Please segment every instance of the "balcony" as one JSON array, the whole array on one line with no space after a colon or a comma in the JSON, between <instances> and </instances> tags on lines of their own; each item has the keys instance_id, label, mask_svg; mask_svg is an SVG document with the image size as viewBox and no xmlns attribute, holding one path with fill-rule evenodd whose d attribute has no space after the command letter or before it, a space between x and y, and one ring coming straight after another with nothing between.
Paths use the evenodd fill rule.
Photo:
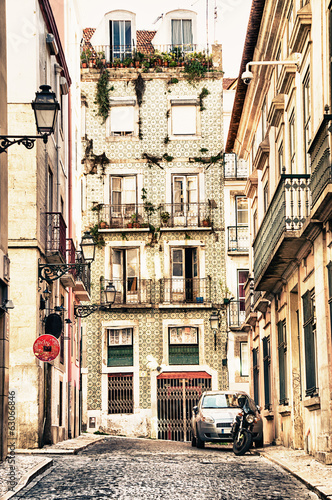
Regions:
<instances>
[{"instance_id":1,"label":"balcony","mask_svg":"<svg viewBox=\"0 0 332 500\"><path fill-rule=\"evenodd\" d=\"M48 263L62 263L66 262L66 225L63 218L62 214L58 212L46 212L46 258Z\"/></svg>"},{"instance_id":2,"label":"balcony","mask_svg":"<svg viewBox=\"0 0 332 500\"><path fill-rule=\"evenodd\" d=\"M324 221L330 219L332 214L331 204L332 192L332 183L331 152L331 144L329 128L329 124L332 118L332 115L326 114L315 136L312 141L308 152L311 159L311 173L310 184L312 203L311 202L312 211L311 215L313 219Z\"/></svg>"},{"instance_id":3,"label":"balcony","mask_svg":"<svg viewBox=\"0 0 332 500\"><path fill-rule=\"evenodd\" d=\"M132 229L149 228L149 223L156 227L167 228L193 228L212 227L211 206L207 203L174 203L172 204L161 204L156 208L150 209L150 205L144 204L126 204L116 205L104 204L98 205L98 223L100 229L120 229L127 228Z\"/></svg>"},{"instance_id":4,"label":"balcony","mask_svg":"<svg viewBox=\"0 0 332 500\"><path fill-rule=\"evenodd\" d=\"M244 322L245 322L246 316L245 306L245 302L244 300L240 300L236 301L232 300L229 305L228 324L230 329L234 328L239 329Z\"/></svg>"},{"instance_id":5,"label":"balcony","mask_svg":"<svg viewBox=\"0 0 332 500\"><path fill-rule=\"evenodd\" d=\"M91 271L90 266L87 266L85 261L81 252L76 252L75 261L77 265L77 270L75 270L75 283L74 290L76 298L81 301L89 301L91 292ZM82 266L78 265L82 264Z\"/></svg>"},{"instance_id":6,"label":"balcony","mask_svg":"<svg viewBox=\"0 0 332 500\"><path fill-rule=\"evenodd\" d=\"M144 306L147 307L153 303L154 292L153 281L150 279L144 279L137 277L129 277L126 279L113 279L111 280L101 279L101 297L100 302L101 304L104 300L102 292L110 282L115 286L116 292L115 302L113 307L119 306L134 307L132 308Z\"/></svg>"},{"instance_id":7,"label":"balcony","mask_svg":"<svg viewBox=\"0 0 332 500\"><path fill-rule=\"evenodd\" d=\"M76 251L74 243L72 239L67 239L66 242L66 256L67 256L66 260L67 264L75 264L75 257ZM63 286L73 288L75 285L75 279L77 272L76 268L71 270L71 271L63 275L62 275L60 279Z\"/></svg>"},{"instance_id":8,"label":"balcony","mask_svg":"<svg viewBox=\"0 0 332 500\"><path fill-rule=\"evenodd\" d=\"M238 159L236 154L232 153L224 154L224 175L225 179L245 179L249 176L249 171L247 162L241 159Z\"/></svg>"},{"instance_id":9,"label":"balcony","mask_svg":"<svg viewBox=\"0 0 332 500\"><path fill-rule=\"evenodd\" d=\"M249 233L247 224L242 226L228 226L228 253L234 254L237 253L249 253Z\"/></svg>"},{"instance_id":10,"label":"balcony","mask_svg":"<svg viewBox=\"0 0 332 500\"><path fill-rule=\"evenodd\" d=\"M288 266L296 256L297 252L306 240L300 231L310 215L310 200L309 175L291 174L282 174L279 183L253 243L254 257L255 290L271 291L282 277Z\"/></svg>"},{"instance_id":11,"label":"balcony","mask_svg":"<svg viewBox=\"0 0 332 500\"><path fill-rule=\"evenodd\" d=\"M197 306L206 305L211 303L211 278L166 278L161 281L161 303L165 305L169 305L188 304Z\"/></svg>"}]
</instances>

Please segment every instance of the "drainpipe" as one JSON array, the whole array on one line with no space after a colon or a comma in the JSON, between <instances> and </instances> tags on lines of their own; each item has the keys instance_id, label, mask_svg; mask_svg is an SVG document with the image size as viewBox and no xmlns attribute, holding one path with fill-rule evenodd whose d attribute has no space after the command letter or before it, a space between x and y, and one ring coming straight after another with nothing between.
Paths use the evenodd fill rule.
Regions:
<instances>
[{"instance_id":1,"label":"drainpipe","mask_svg":"<svg viewBox=\"0 0 332 500\"><path fill-rule=\"evenodd\" d=\"M73 233L72 208L72 136L71 103L71 91L69 88L68 95L68 237L72 239ZM67 347L68 359L68 403L68 437L72 438L72 428L71 424L72 402L71 394L72 386L72 359L71 355L72 349L72 325L75 323L70 323L67 326L68 349ZM72 322L72 309L73 295L72 288L69 288L67 309L68 311L68 317Z\"/></svg>"}]
</instances>

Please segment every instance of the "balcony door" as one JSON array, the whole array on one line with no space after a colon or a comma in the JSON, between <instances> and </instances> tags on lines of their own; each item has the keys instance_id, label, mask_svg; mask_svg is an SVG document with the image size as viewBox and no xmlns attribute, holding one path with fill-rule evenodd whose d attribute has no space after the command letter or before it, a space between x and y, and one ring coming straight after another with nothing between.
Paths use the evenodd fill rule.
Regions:
<instances>
[{"instance_id":1,"label":"balcony door","mask_svg":"<svg viewBox=\"0 0 332 500\"><path fill-rule=\"evenodd\" d=\"M197 248L172 248L172 261L171 266L172 270L171 301L178 302L193 302L199 294L198 265L198 255Z\"/></svg>"},{"instance_id":2,"label":"balcony door","mask_svg":"<svg viewBox=\"0 0 332 500\"><path fill-rule=\"evenodd\" d=\"M244 286L248 278L249 272L248 270L238 270L238 292L239 314L239 324L241 324L245 319L245 290Z\"/></svg>"},{"instance_id":3,"label":"balcony door","mask_svg":"<svg viewBox=\"0 0 332 500\"><path fill-rule=\"evenodd\" d=\"M132 36L131 21L114 20L116 21L110 21L110 38L111 56L111 60L119 59L122 60L126 58L130 58L132 55Z\"/></svg>"},{"instance_id":4,"label":"balcony door","mask_svg":"<svg viewBox=\"0 0 332 500\"><path fill-rule=\"evenodd\" d=\"M139 248L131 248L129 249L113 249L112 256L112 279L117 291L116 300L117 303L135 304L139 302L140 291L139 280Z\"/></svg>"},{"instance_id":5,"label":"balcony door","mask_svg":"<svg viewBox=\"0 0 332 500\"><path fill-rule=\"evenodd\" d=\"M189 226L193 226L198 225L198 180L197 176L175 175L173 178L173 213L174 225Z\"/></svg>"},{"instance_id":6,"label":"balcony door","mask_svg":"<svg viewBox=\"0 0 332 500\"><path fill-rule=\"evenodd\" d=\"M132 216L136 211L137 207L137 199L136 176L110 176L110 190L111 212L111 219L114 224L118 220L122 225L131 222Z\"/></svg>"}]
</instances>

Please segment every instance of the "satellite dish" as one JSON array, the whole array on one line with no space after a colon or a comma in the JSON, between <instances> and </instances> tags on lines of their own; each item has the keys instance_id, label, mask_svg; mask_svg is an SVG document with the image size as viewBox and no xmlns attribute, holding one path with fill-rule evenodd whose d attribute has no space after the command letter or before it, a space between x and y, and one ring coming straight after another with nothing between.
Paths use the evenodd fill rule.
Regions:
<instances>
[{"instance_id":1,"label":"satellite dish","mask_svg":"<svg viewBox=\"0 0 332 500\"><path fill-rule=\"evenodd\" d=\"M45 324L45 333L53 336L58 339L60 336L62 332L63 326L62 319L60 315L55 313L51 313L46 319Z\"/></svg>"}]
</instances>

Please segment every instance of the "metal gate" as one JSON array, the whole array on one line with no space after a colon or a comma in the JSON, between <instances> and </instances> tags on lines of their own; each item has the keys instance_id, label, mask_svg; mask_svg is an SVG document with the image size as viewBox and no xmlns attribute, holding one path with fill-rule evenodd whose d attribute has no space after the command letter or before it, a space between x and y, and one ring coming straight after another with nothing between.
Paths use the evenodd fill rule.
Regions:
<instances>
[{"instance_id":1,"label":"metal gate","mask_svg":"<svg viewBox=\"0 0 332 500\"><path fill-rule=\"evenodd\" d=\"M177 441L190 441L190 422L192 414L192 409L197 403L202 393L206 390L211 390L211 376L203 372L198 374L176 373L173 374L167 373L160 375L157 380L158 425L158 439L172 440Z\"/></svg>"}]
</instances>

